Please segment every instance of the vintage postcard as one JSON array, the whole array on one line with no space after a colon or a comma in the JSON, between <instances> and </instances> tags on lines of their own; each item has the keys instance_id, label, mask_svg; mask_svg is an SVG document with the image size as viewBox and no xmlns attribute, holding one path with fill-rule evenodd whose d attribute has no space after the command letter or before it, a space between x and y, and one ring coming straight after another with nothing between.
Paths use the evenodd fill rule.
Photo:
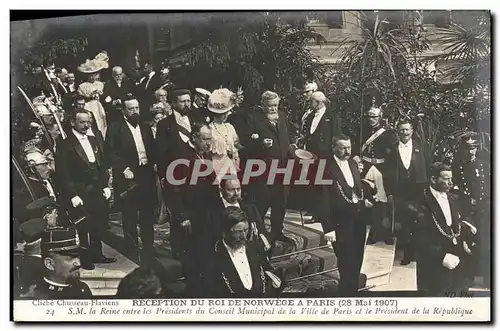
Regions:
<instances>
[{"instance_id":1,"label":"vintage postcard","mask_svg":"<svg viewBox=\"0 0 500 331\"><path fill-rule=\"evenodd\" d=\"M491 321L491 13L487 10L337 10L333 11L254 12L114 13L37 18L35 12L26 20L20 11L11 11L11 143L12 319L16 322L51 321Z\"/></svg>"}]
</instances>

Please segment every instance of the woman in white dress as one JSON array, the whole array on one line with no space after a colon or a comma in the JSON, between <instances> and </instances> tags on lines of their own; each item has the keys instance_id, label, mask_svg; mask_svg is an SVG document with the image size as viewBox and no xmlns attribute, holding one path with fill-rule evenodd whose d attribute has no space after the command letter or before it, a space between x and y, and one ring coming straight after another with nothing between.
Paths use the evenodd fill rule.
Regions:
<instances>
[{"instance_id":1,"label":"woman in white dress","mask_svg":"<svg viewBox=\"0 0 500 331\"><path fill-rule=\"evenodd\" d=\"M99 80L99 71L109 67L107 60L107 55L104 53L100 53L92 60L88 60L77 68L79 71L87 75L87 81L79 85L78 89L78 93L82 96L86 98L86 104L85 109L86 109L93 113L97 127L105 139L107 127L105 110L100 101L100 98L103 93L104 83Z\"/></svg>"},{"instance_id":2,"label":"woman in white dress","mask_svg":"<svg viewBox=\"0 0 500 331\"><path fill-rule=\"evenodd\" d=\"M209 96L207 109L214 114L214 119L209 125L212 132L212 143L211 147L212 161L213 168L217 176L221 176L225 174L236 174L239 169L239 156L238 152L241 147L238 136L233 126L229 123L227 123L227 119L238 100L238 95L226 89L219 89L212 92L213 93Z\"/></svg>"}]
</instances>

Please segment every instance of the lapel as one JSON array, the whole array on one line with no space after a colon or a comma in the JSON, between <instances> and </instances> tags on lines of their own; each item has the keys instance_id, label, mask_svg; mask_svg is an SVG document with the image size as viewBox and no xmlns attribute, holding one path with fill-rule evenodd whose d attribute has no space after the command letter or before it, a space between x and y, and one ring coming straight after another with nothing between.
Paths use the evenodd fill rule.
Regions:
<instances>
[{"instance_id":1,"label":"lapel","mask_svg":"<svg viewBox=\"0 0 500 331\"><path fill-rule=\"evenodd\" d=\"M121 121L121 132L122 132L121 136L123 140L122 143L123 146L136 154L137 154L135 143L133 136L125 120L122 116ZM138 159L138 154L137 157Z\"/></svg>"},{"instance_id":2,"label":"lapel","mask_svg":"<svg viewBox=\"0 0 500 331\"><path fill-rule=\"evenodd\" d=\"M78 156L84 161L87 166L89 166L89 161L83 148L78 138L71 132L71 134L67 137L70 139L72 139L72 144Z\"/></svg>"},{"instance_id":3,"label":"lapel","mask_svg":"<svg viewBox=\"0 0 500 331\"><path fill-rule=\"evenodd\" d=\"M351 159L349 159L348 162L351 173L353 177L354 184L354 188L358 194L360 189L362 189L361 178L356 162L355 162Z\"/></svg>"},{"instance_id":4,"label":"lapel","mask_svg":"<svg viewBox=\"0 0 500 331\"><path fill-rule=\"evenodd\" d=\"M449 229L448 225L446 224L446 220L443 212L439 204L434 196L428 187L425 190L425 197L430 210L438 224L440 225L442 229ZM455 217L455 211L452 207L450 196L448 196L448 200L450 204L451 213L452 215L452 225L456 225L456 221L458 220L458 213Z\"/></svg>"},{"instance_id":5,"label":"lapel","mask_svg":"<svg viewBox=\"0 0 500 331\"><path fill-rule=\"evenodd\" d=\"M91 146L94 153L95 158L98 165L100 166L101 163L99 149L96 137L89 136L88 138Z\"/></svg>"},{"instance_id":6,"label":"lapel","mask_svg":"<svg viewBox=\"0 0 500 331\"><path fill-rule=\"evenodd\" d=\"M266 117L265 121L266 119L266 124L270 129L273 132L277 134L278 132L278 127L280 124L280 123L279 119L277 125L273 125Z\"/></svg>"},{"instance_id":7,"label":"lapel","mask_svg":"<svg viewBox=\"0 0 500 331\"><path fill-rule=\"evenodd\" d=\"M332 158L332 160L330 168L330 172L332 176L333 179L338 181L339 183L344 189L349 190L356 189L356 187L360 187L360 177L355 175L357 174L353 169L353 165L352 163L348 161L349 166L354 182L354 188L352 188L348 185L343 173L342 172L340 168L335 159L336 158Z\"/></svg>"},{"instance_id":8,"label":"lapel","mask_svg":"<svg viewBox=\"0 0 500 331\"><path fill-rule=\"evenodd\" d=\"M235 267L227 250L221 239L216 243L216 248L218 252L218 259L219 259L218 263L220 267L221 272L225 277L229 283L234 292L237 293L244 289L243 285L240 279Z\"/></svg>"},{"instance_id":9,"label":"lapel","mask_svg":"<svg viewBox=\"0 0 500 331\"><path fill-rule=\"evenodd\" d=\"M416 150L418 150L420 152L419 146L418 146L413 138L412 139L412 148L411 159L410 166L414 168L415 170L416 164Z\"/></svg>"}]
</instances>

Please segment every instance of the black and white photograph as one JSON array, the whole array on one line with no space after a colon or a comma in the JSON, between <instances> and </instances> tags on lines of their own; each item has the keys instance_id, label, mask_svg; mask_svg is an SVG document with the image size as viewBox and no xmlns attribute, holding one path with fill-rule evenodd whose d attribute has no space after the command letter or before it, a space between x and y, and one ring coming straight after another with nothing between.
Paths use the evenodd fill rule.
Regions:
<instances>
[{"instance_id":1,"label":"black and white photograph","mask_svg":"<svg viewBox=\"0 0 500 331\"><path fill-rule=\"evenodd\" d=\"M492 13L488 10L323 10L313 11L89 12L34 12L10 11L10 220L11 297L14 321L92 321L129 321L172 321L181 316L209 320L239 320L264 315L263 321L313 321L316 315L323 321L356 320L356 315L385 321L424 320L491 320L492 229L491 52Z\"/></svg>"}]
</instances>

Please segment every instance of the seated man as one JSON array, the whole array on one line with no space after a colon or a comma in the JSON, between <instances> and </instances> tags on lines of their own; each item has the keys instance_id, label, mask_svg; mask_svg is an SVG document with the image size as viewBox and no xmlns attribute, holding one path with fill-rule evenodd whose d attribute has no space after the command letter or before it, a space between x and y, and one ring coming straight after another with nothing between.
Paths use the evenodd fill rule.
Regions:
<instances>
[{"instance_id":1,"label":"seated man","mask_svg":"<svg viewBox=\"0 0 500 331\"><path fill-rule=\"evenodd\" d=\"M272 297L278 295L284 283L273 272L272 268L268 261L261 253L260 249L246 239L250 230L247 214L240 208L233 206L228 206L221 215L221 223L223 231L222 238L216 242L214 250L209 252L202 268L204 286L200 287L205 290L204 296L215 297Z\"/></svg>"}]
</instances>

